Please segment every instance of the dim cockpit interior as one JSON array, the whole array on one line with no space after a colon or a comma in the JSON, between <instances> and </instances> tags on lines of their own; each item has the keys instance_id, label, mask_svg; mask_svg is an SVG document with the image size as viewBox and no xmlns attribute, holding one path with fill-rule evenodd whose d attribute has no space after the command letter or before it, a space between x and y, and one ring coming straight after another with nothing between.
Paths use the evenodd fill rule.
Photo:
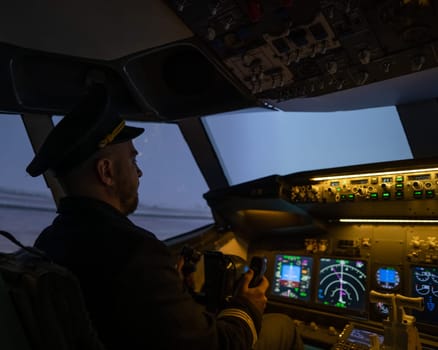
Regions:
<instances>
[{"instance_id":1,"label":"dim cockpit interior","mask_svg":"<svg viewBox=\"0 0 438 350\"><path fill-rule=\"evenodd\" d=\"M118 97L119 113L132 123L175 125L207 187L201 196L209 212L208 224L165 239L176 260L182 251L195 274L194 297L212 309L232 292L233 286L253 257L266 257L265 275L270 283L266 312L281 312L290 315L298 327L308 350L343 349L429 350L438 348L438 120L438 2L434 0L320 0L188 0L104 2L80 0L60 6L44 0L32 5L19 0L7 5L0 13L0 107L3 114L15 114L22 122L33 150L37 149L54 124L52 116L63 116L92 83L104 84ZM233 182L215 139L210 118L235 118L232 113L293 112L323 113L312 129L328 133L324 125L332 125L330 115L340 112L394 106L412 157L362 162L352 148L349 162L339 165L307 168L286 172L281 170ZM374 149L375 158L385 150L371 147L377 143L375 132L390 133L385 123L364 115L354 129L331 128L329 137L347 150L346 138L368 131L366 148ZM303 150L311 150L308 162L315 165L325 144L292 129L288 137L298 140L299 146L278 157L285 163L294 161ZM45 173L45 182L55 204L62 194L55 178ZM145 221L185 216L179 212L161 213L152 205ZM248 127L240 129L230 153L243 147ZM242 167L261 162L257 153L234 161ZM267 132L256 140L259 145L267 144ZM178 183L172 193L184 192L184 185ZM392 139L388 138L384 148L392 149Z\"/></svg>"},{"instance_id":2,"label":"dim cockpit interior","mask_svg":"<svg viewBox=\"0 0 438 350\"><path fill-rule=\"evenodd\" d=\"M251 237L249 251L251 255L266 256L269 262L266 275L270 280L269 302L273 310L289 312L296 320L310 344L334 344L333 349L353 349L360 344L372 348L370 335L376 334L382 345L385 336L394 349L403 348L412 340L403 335L408 327L416 327L424 349L433 349L436 343L433 335L437 326L438 279L437 260L437 219L436 190L438 174L434 158L422 163L415 161L400 161L389 163L337 168L278 176L272 176L208 193L204 196L215 211L219 223Z\"/></svg>"}]
</instances>

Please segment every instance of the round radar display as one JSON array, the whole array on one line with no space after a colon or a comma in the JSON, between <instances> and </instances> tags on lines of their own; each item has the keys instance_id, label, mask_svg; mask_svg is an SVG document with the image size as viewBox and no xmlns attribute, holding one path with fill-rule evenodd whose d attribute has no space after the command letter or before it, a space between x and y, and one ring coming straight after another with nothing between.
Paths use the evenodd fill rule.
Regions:
<instances>
[{"instance_id":1,"label":"round radar display","mask_svg":"<svg viewBox=\"0 0 438 350\"><path fill-rule=\"evenodd\" d=\"M320 263L318 297L318 302L324 305L355 311L364 311L366 302L367 280L367 273L366 262L361 260L328 258L321 258Z\"/></svg>"},{"instance_id":2,"label":"round radar display","mask_svg":"<svg viewBox=\"0 0 438 350\"><path fill-rule=\"evenodd\" d=\"M376 271L376 282L379 287L386 290L393 290L399 287L400 283L400 274L398 270L394 267L379 267Z\"/></svg>"}]
</instances>

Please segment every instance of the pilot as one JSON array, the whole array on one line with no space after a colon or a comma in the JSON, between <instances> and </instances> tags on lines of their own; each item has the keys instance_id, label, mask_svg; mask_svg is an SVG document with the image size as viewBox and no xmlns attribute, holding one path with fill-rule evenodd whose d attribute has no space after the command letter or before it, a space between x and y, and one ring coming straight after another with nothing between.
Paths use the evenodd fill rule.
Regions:
<instances>
[{"instance_id":1,"label":"pilot","mask_svg":"<svg viewBox=\"0 0 438 350\"><path fill-rule=\"evenodd\" d=\"M217 315L212 315L185 290L168 248L150 232L133 224L127 216L137 209L139 180L142 175L136 161L137 152L131 140L142 134L144 129L126 125L118 114L115 99L110 97L102 87L95 87L56 125L26 169L31 176L38 176L49 170L56 176L65 193L58 206L58 214L51 225L44 229L35 242L36 247L46 252L53 261L69 269L78 277L92 321L102 341L108 349L222 349L303 349L302 341L292 320L284 314L264 314L268 282L265 277L257 287L248 288L254 271L250 270L243 276L242 282L235 295Z\"/></svg>"}]
</instances>

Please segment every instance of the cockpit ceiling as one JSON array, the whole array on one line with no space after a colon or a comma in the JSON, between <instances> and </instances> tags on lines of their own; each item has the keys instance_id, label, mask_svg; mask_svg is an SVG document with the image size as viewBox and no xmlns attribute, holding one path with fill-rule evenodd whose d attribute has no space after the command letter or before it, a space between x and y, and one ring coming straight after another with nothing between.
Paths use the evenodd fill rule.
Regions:
<instances>
[{"instance_id":1,"label":"cockpit ceiling","mask_svg":"<svg viewBox=\"0 0 438 350\"><path fill-rule=\"evenodd\" d=\"M31 49L98 60L112 60L193 36L191 32L163 1L148 1L135 0L113 1L98 0L52 1L48 0L32 1L17 0L2 4L0 15L0 42Z\"/></svg>"},{"instance_id":2,"label":"cockpit ceiling","mask_svg":"<svg viewBox=\"0 0 438 350\"><path fill-rule=\"evenodd\" d=\"M283 1L251 0L227 0L206 2L194 0L190 1L167 1L195 34L219 56L224 64L256 97L284 110L333 110L362 108L405 103L437 96L437 78L434 70L438 65L438 22L437 1L359 0L305 0ZM341 94L350 90L358 93ZM424 72L420 79L415 76ZM182 2L187 3L184 7L179 6ZM328 98L316 98L324 95Z\"/></svg>"},{"instance_id":3,"label":"cockpit ceiling","mask_svg":"<svg viewBox=\"0 0 438 350\"><path fill-rule=\"evenodd\" d=\"M297 0L281 1L259 0L149 0L56 2L45 0L34 2L18 0L6 4L0 13L0 44L63 55L69 61L73 55L88 73L89 68L109 66L116 71L121 85L125 85L140 106L135 106L153 119L166 120L220 113L247 107L253 107L268 104L285 111L336 111L404 104L438 97L438 0L421 1L415 0ZM53 110L47 106L19 105L11 98L0 105L4 110L39 111ZM194 59L181 59L181 53L191 49L194 57L202 57L205 69L213 73L207 84L201 69ZM5 73L9 74L9 61L12 56L20 58L20 53L9 54L9 47L3 60ZM52 86L64 95L63 86ZM172 64L164 64L167 57ZM206 101L207 95L215 101ZM66 75L72 74L66 67Z\"/></svg>"}]
</instances>

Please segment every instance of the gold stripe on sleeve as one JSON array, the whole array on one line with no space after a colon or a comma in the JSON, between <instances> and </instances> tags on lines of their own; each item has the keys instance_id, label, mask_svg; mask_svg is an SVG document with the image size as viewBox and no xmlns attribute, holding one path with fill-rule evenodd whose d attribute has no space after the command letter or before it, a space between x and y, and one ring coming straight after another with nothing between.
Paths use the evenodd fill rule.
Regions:
<instances>
[{"instance_id":1,"label":"gold stripe on sleeve","mask_svg":"<svg viewBox=\"0 0 438 350\"><path fill-rule=\"evenodd\" d=\"M247 313L240 309L234 308L229 308L221 311L218 316L218 319L225 317L235 317L240 319L246 322L246 323L250 329L253 337L252 348L254 348L255 342L256 344L258 338L256 329L254 323L252 319Z\"/></svg>"}]
</instances>

